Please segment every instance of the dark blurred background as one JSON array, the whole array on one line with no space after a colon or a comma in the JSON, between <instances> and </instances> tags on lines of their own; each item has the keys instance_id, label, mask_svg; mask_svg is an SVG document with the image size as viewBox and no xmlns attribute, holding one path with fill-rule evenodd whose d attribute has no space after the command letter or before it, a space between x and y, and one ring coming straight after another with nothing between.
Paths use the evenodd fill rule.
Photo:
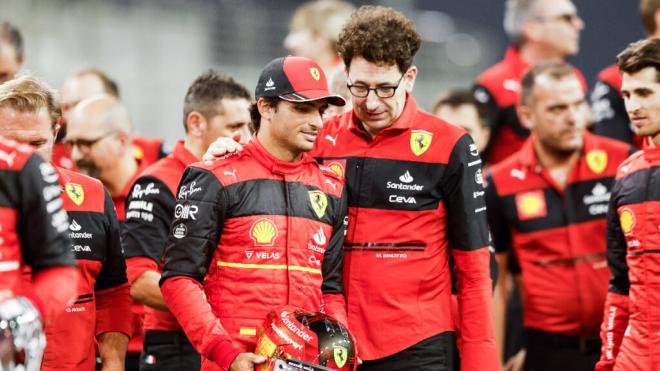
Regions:
<instances>
[{"instance_id":1,"label":"dark blurred background","mask_svg":"<svg viewBox=\"0 0 660 371\"><path fill-rule=\"evenodd\" d=\"M164 137L170 144L181 135L182 100L189 83L205 69L214 68L238 78L252 91L261 68L274 57L287 54L282 44L294 9L305 1L285 0L0 0L0 19L14 22L25 36L27 60L24 70L45 79L56 89L73 69L84 66L93 66L103 69L119 82L122 97L131 112L138 132L144 135ZM384 0L380 1L351 1L357 6L365 4L381 4L394 7L413 19L425 40L415 62L421 70L413 93L425 109L441 92L449 88L470 86L477 74L500 59L508 43L502 28L504 0ZM614 62L614 56L629 43L644 36L635 0L575 0L575 4L586 25L581 37L581 53L569 60L582 70L590 85L600 69Z\"/></svg>"}]
</instances>

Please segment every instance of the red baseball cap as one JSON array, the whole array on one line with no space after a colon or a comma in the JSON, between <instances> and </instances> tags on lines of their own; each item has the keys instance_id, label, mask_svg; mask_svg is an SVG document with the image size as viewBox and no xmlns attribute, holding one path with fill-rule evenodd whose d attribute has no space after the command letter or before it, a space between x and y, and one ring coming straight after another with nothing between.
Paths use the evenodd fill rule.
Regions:
<instances>
[{"instance_id":1,"label":"red baseball cap","mask_svg":"<svg viewBox=\"0 0 660 371\"><path fill-rule=\"evenodd\" d=\"M259 78L255 91L255 99L262 97L276 97L291 102L306 102L326 99L330 105L344 106L346 102L343 97L329 92L326 76L320 66L310 58L295 56L288 56L275 59L266 65Z\"/></svg>"}]
</instances>

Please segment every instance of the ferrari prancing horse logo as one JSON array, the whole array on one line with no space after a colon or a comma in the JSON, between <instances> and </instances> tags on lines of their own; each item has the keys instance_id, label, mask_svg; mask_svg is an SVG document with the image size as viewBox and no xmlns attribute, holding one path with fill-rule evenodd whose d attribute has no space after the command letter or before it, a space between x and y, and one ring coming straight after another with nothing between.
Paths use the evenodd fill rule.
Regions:
<instances>
[{"instance_id":1,"label":"ferrari prancing horse logo","mask_svg":"<svg viewBox=\"0 0 660 371\"><path fill-rule=\"evenodd\" d=\"M429 132L422 130L412 130L410 141L410 146L413 153L417 156L421 155L428 150L431 144L433 134Z\"/></svg>"},{"instance_id":2,"label":"ferrari prancing horse logo","mask_svg":"<svg viewBox=\"0 0 660 371\"><path fill-rule=\"evenodd\" d=\"M77 205L79 206L83 203L84 199L84 190L82 186L78 184L72 183L66 183L65 186L65 190L70 199Z\"/></svg>"},{"instance_id":3,"label":"ferrari prancing horse logo","mask_svg":"<svg viewBox=\"0 0 660 371\"><path fill-rule=\"evenodd\" d=\"M607 153L603 150L592 150L586 154L586 159L587 165L591 171L597 174L602 173L607 167L608 161L608 157Z\"/></svg>"},{"instance_id":4,"label":"ferrari prancing horse logo","mask_svg":"<svg viewBox=\"0 0 660 371\"><path fill-rule=\"evenodd\" d=\"M316 68L312 67L309 69L311 74L314 79L318 81L319 80L321 76L319 70Z\"/></svg>"},{"instance_id":5,"label":"ferrari prancing horse logo","mask_svg":"<svg viewBox=\"0 0 660 371\"><path fill-rule=\"evenodd\" d=\"M338 347L334 347L333 352L334 359L336 366L340 368L344 366L345 365L348 358L348 349L342 346L336 346Z\"/></svg>"},{"instance_id":6,"label":"ferrari prancing horse logo","mask_svg":"<svg viewBox=\"0 0 660 371\"><path fill-rule=\"evenodd\" d=\"M318 217L318 218L322 218L325 214L326 209L328 204L327 196L323 192L319 191L309 191L309 195L311 203L312 208L315 213Z\"/></svg>"}]
</instances>

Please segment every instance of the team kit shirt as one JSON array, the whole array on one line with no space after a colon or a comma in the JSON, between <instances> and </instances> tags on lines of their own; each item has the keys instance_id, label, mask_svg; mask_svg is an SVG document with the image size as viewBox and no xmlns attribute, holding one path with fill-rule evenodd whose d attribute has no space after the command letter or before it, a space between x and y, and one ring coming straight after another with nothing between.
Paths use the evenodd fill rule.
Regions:
<instances>
[{"instance_id":1,"label":"team kit shirt","mask_svg":"<svg viewBox=\"0 0 660 371\"><path fill-rule=\"evenodd\" d=\"M178 192L174 218L169 236L161 282L161 290L166 303L195 347L202 355L202 370L227 370L238 353L254 351L259 327L273 308L283 305L290 305L312 312L322 311L346 324L342 274L342 246L345 228L346 198L343 183L329 170L323 169L306 153L300 161L282 162L266 151L255 137L240 153L210 165L194 164L185 171Z\"/></svg>"},{"instance_id":2,"label":"team kit shirt","mask_svg":"<svg viewBox=\"0 0 660 371\"><path fill-rule=\"evenodd\" d=\"M490 370L497 366L490 361L497 359L493 334L487 225L481 165L478 149L466 132L418 108L414 99L408 94L403 111L390 127L383 130L372 139L352 111L325 121L312 152L316 159L345 180L348 191L348 229L344 246L344 277L349 327L356 338L360 358L366 360L378 359L394 354L435 335L454 330L451 308L451 275L448 261L450 252L454 259L459 294L458 301L462 311L461 331L462 345L461 364L467 369Z\"/></svg>"},{"instance_id":3,"label":"team kit shirt","mask_svg":"<svg viewBox=\"0 0 660 371\"><path fill-rule=\"evenodd\" d=\"M63 169L57 169L62 194L63 206L70 218L69 236L72 242L71 248L82 273L82 278L78 285L78 297L55 321L46 326L47 343L41 370L94 370L96 358L95 341L96 337L106 332L121 332L131 337L131 322L127 320L127 315L130 311L131 301L126 275L126 266L119 238L119 227L113 203L109 194L98 180Z\"/></svg>"},{"instance_id":4,"label":"team kit shirt","mask_svg":"<svg viewBox=\"0 0 660 371\"><path fill-rule=\"evenodd\" d=\"M503 60L483 72L477 79L473 92L476 99L485 105L491 132L490 140L485 150L484 156L488 164L495 164L503 160L512 154L518 151L530 133L528 129L523 127L517 115L516 106L519 102L521 90L520 83L526 71L531 67L529 63L523 59L517 47L510 47L506 52ZM586 91L586 83L582 74L576 69L575 74L582 84L584 90Z\"/></svg>"},{"instance_id":5,"label":"team kit shirt","mask_svg":"<svg viewBox=\"0 0 660 371\"><path fill-rule=\"evenodd\" d=\"M605 258L605 245L606 215L617 166L630 154L630 147L624 143L585 132L584 145L579 159L568 175L566 187L562 190L537 160L533 147L534 137L526 142L518 153L492 168L487 178L486 196L490 228L496 252L513 252L522 271L523 293L523 321L526 328L568 335L593 336L598 333L609 275Z\"/></svg>"},{"instance_id":6,"label":"team kit shirt","mask_svg":"<svg viewBox=\"0 0 660 371\"><path fill-rule=\"evenodd\" d=\"M660 370L660 317L657 310L660 299L660 200L660 147L654 146L647 142L642 150L634 154L619 167L609 206L607 238L607 260L612 273L604 311L604 318L601 329L602 356L595 370Z\"/></svg>"},{"instance_id":7,"label":"team kit shirt","mask_svg":"<svg viewBox=\"0 0 660 371\"><path fill-rule=\"evenodd\" d=\"M594 133L619 140L633 145L641 150L643 138L636 135L633 130L626 110L623 98L620 92L622 81L622 76L616 64L612 65L601 71L598 75L598 79L590 96L593 116L593 123Z\"/></svg>"},{"instance_id":8,"label":"team kit shirt","mask_svg":"<svg viewBox=\"0 0 660 371\"><path fill-rule=\"evenodd\" d=\"M134 183L128 195L126 202L126 220L122 234L122 241L124 245L128 268L128 277L131 285L147 270L161 272L166 243L170 227L173 217L179 217L185 212L181 206L175 210L177 188L186 167L199 160L185 148L183 141L179 141L175 146L172 154L146 169ZM171 312L145 307L144 328L145 332L153 330L174 331L183 331ZM198 219L197 211L193 209L185 213L194 221Z\"/></svg>"},{"instance_id":9,"label":"team kit shirt","mask_svg":"<svg viewBox=\"0 0 660 371\"><path fill-rule=\"evenodd\" d=\"M31 147L0 136L0 290L10 290L14 295L27 297L40 313L46 323L60 313L75 293L75 287L79 278L67 233L69 225L67 215L62 206L60 195L60 188L57 182L57 173L51 164L45 162ZM23 277L22 269L26 266L31 267L33 274L31 286Z\"/></svg>"}]
</instances>

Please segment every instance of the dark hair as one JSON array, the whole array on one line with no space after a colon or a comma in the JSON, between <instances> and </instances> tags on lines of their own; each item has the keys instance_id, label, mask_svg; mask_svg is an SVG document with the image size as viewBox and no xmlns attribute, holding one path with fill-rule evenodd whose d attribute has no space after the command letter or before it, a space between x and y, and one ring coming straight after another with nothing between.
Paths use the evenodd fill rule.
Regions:
<instances>
[{"instance_id":1,"label":"dark hair","mask_svg":"<svg viewBox=\"0 0 660 371\"><path fill-rule=\"evenodd\" d=\"M485 127L487 126L486 114L484 105L478 101L470 91L463 89L454 89L456 90L451 90L440 96L433 105L432 112L436 112L441 106L448 106L454 109L464 105L473 106L477 112L480 126Z\"/></svg>"},{"instance_id":2,"label":"dark hair","mask_svg":"<svg viewBox=\"0 0 660 371\"><path fill-rule=\"evenodd\" d=\"M15 51L16 58L19 63L23 62L24 58L24 43L23 38L19 30L14 25L9 22L4 22L0 23L0 39L5 40L12 45Z\"/></svg>"},{"instance_id":3,"label":"dark hair","mask_svg":"<svg viewBox=\"0 0 660 371\"><path fill-rule=\"evenodd\" d=\"M653 67L656 71L656 81L660 82L660 39L656 38L651 38L638 41L629 45L626 49L617 56L617 63L620 71L629 74L633 74L648 67Z\"/></svg>"},{"instance_id":4,"label":"dark hair","mask_svg":"<svg viewBox=\"0 0 660 371\"><path fill-rule=\"evenodd\" d=\"M367 5L361 7L352 14L340 33L338 40L337 48L343 59L345 65L349 68L351 62L354 57L360 56L372 63L390 65L396 64L402 74L410 68L413 59L421 45L421 38L415 28L414 24L401 13L389 7Z\"/></svg>"},{"instance_id":5,"label":"dark hair","mask_svg":"<svg viewBox=\"0 0 660 371\"><path fill-rule=\"evenodd\" d=\"M120 98L120 94L118 84L107 74L101 70L93 67L84 67L73 72L72 76L77 77L81 77L87 75L92 75L97 77L101 81L103 88L103 92L118 99Z\"/></svg>"},{"instance_id":6,"label":"dark hair","mask_svg":"<svg viewBox=\"0 0 660 371\"><path fill-rule=\"evenodd\" d=\"M252 130L256 133L259 130L261 117L260 113L258 109L258 101L253 103L250 107L250 113L252 126ZM261 97L260 100L264 100L268 106L273 107L276 111L279 103L282 99L278 97Z\"/></svg>"},{"instance_id":7,"label":"dark hair","mask_svg":"<svg viewBox=\"0 0 660 371\"><path fill-rule=\"evenodd\" d=\"M570 76L575 76L575 68L567 62L558 62L554 61L552 62L543 62L536 65L525 73L521 81L521 87L520 102L522 105L529 106L533 103L533 90L536 84L537 78L542 75L548 75L553 79L558 80Z\"/></svg>"},{"instance_id":8,"label":"dark hair","mask_svg":"<svg viewBox=\"0 0 660 371\"><path fill-rule=\"evenodd\" d=\"M209 70L196 78L189 87L184 99L183 118L184 131L188 132L186 123L188 115L193 111L198 112L207 120L220 113L221 106L219 103L224 99L244 99L251 101L251 96L247 89L228 75L220 74L213 70Z\"/></svg>"},{"instance_id":9,"label":"dark hair","mask_svg":"<svg viewBox=\"0 0 660 371\"><path fill-rule=\"evenodd\" d=\"M640 0L640 14L644 28L647 34L650 35L656 33L656 27L655 14L660 8L660 0Z\"/></svg>"}]
</instances>

